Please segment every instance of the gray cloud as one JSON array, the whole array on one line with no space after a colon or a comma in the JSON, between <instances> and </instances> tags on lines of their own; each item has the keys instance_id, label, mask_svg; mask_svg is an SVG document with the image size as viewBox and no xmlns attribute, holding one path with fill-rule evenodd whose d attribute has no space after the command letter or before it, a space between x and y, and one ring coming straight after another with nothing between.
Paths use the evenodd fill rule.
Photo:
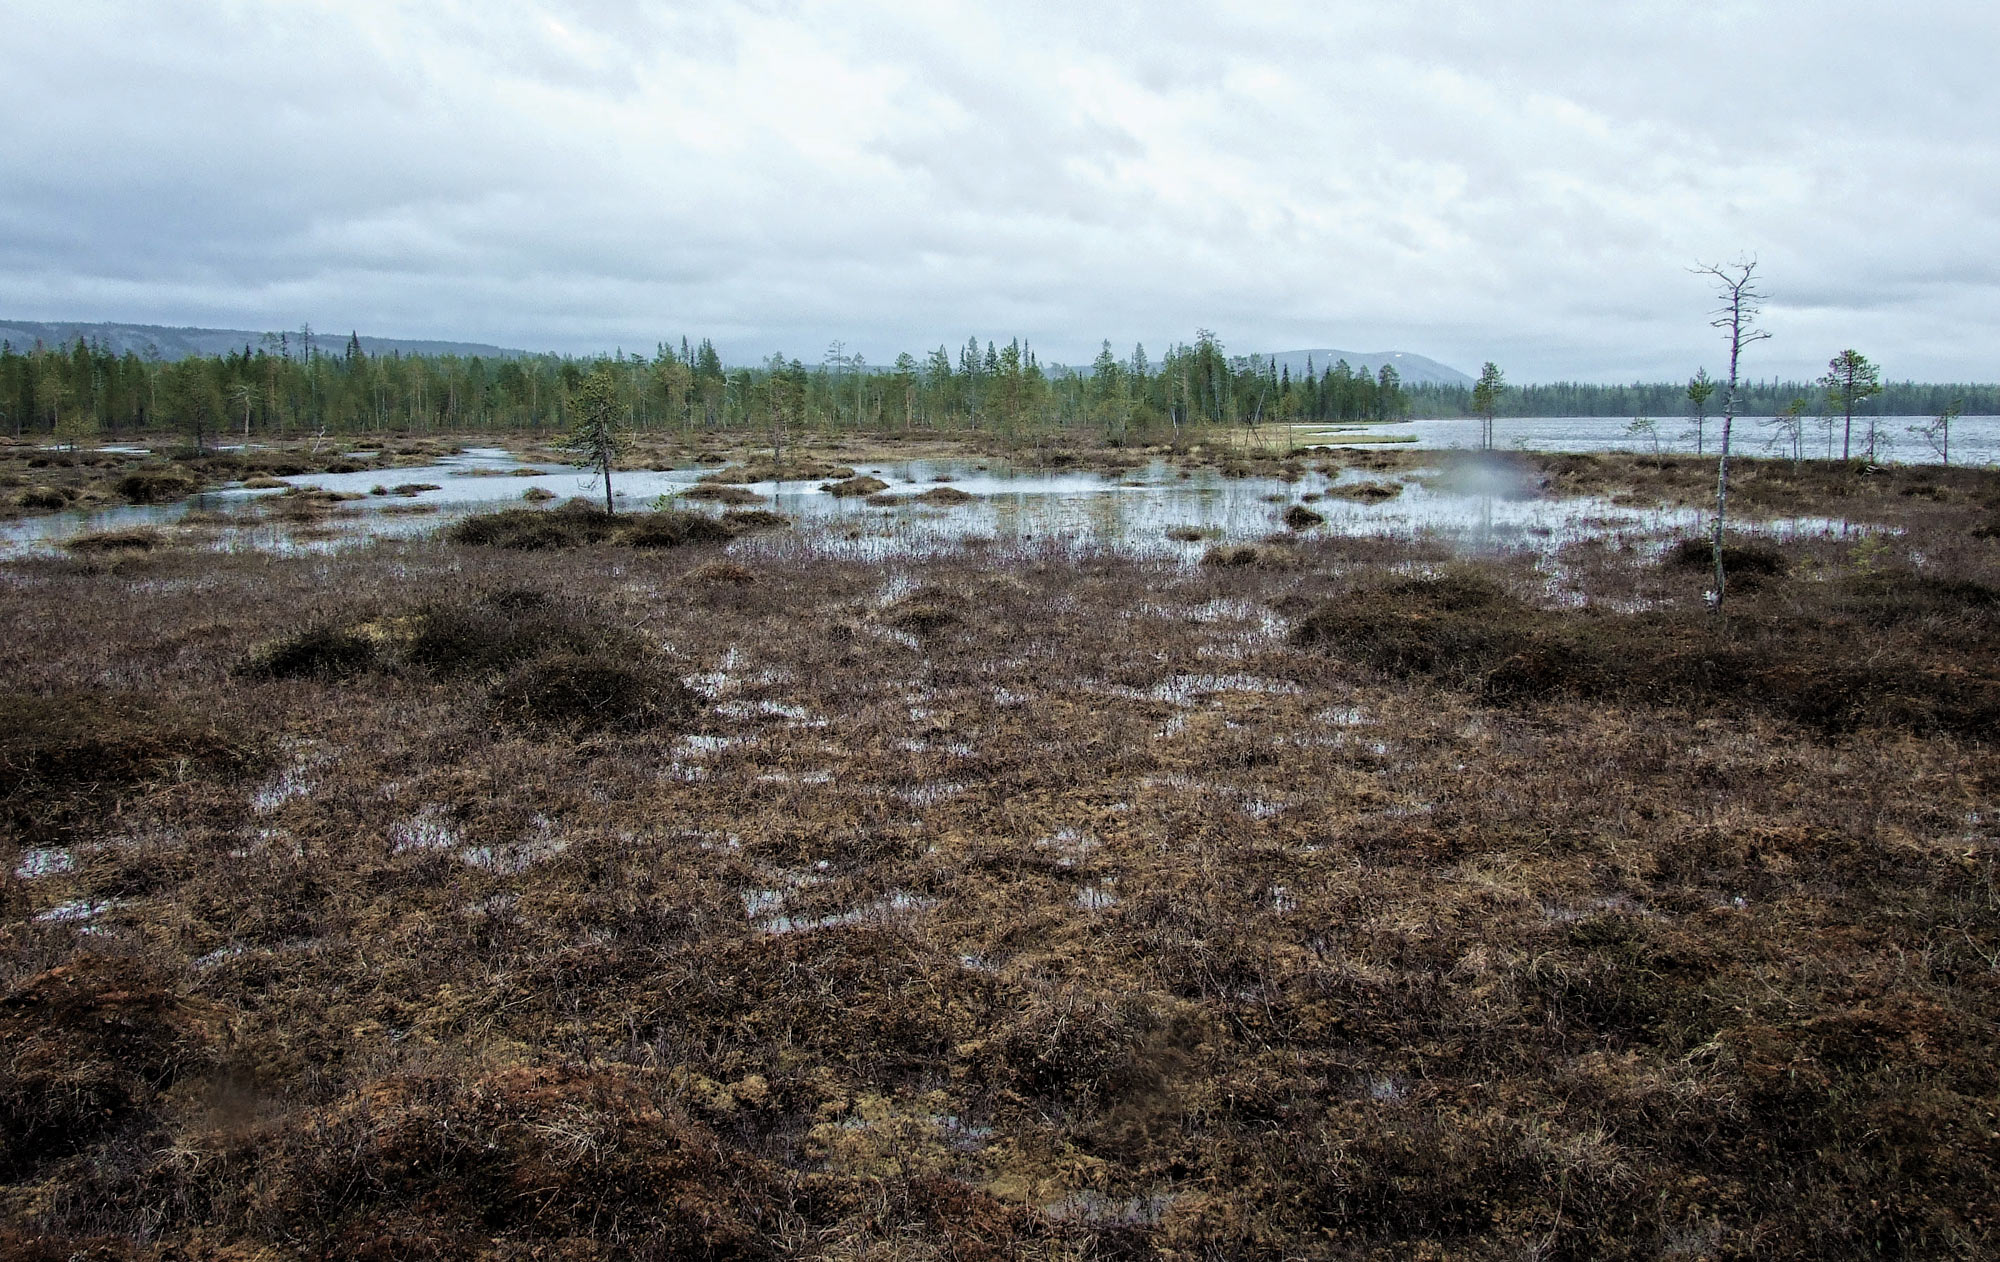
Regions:
<instances>
[{"instance_id":1,"label":"gray cloud","mask_svg":"<svg viewBox=\"0 0 2000 1262\"><path fill-rule=\"evenodd\" d=\"M1401 346L1469 367L1493 357L1516 379L1675 377L1721 358L1691 264L1756 253L1772 296L1753 374L1812 373L1840 346L1860 346L1897 376L1993 379L2000 312L2000 144L1989 133L1998 94L1982 61L2000 41L2000 19L1972 6L1748 3L1499 6L1441 3L1090 6L879 3L654 4L631 0L85 2L13 13L0 55L0 100L11 138L0 154L0 295L10 316L341 328L592 351L705 333L743 361L779 350L811 359L838 337L877 361L966 337L1026 336L1049 358L1087 360L1103 337L1153 348L1207 326L1241 351L1310 345Z\"/></svg>"}]
</instances>

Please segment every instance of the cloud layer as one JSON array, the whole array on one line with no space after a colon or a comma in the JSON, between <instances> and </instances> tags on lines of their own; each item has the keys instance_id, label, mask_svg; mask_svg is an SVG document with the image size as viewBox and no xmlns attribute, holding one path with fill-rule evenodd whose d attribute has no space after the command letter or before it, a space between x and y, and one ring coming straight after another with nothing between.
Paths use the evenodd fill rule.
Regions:
<instances>
[{"instance_id":1,"label":"cloud layer","mask_svg":"<svg viewBox=\"0 0 2000 1262\"><path fill-rule=\"evenodd\" d=\"M1673 378L1722 359L1692 263L1756 255L1770 300L1752 375L1813 374L1842 346L1862 348L1897 378L2000 378L2000 94L1984 61L2000 43L2000 19L1977 5L1819 3L1265 4L1226 14L1211 6L898 3L653 4L630 0L212 0L182 4L82 0L12 13L0 58L0 108L11 123L0 169L0 315L338 329L587 351L707 334L740 362L781 351L813 361L837 337L875 361L967 337L1026 336L1047 358L1087 361L1101 338L1158 347L1206 326L1239 351L1320 345L1409 349L1469 368L1495 358L1515 380Z\"/></svg>"}]
</instances>

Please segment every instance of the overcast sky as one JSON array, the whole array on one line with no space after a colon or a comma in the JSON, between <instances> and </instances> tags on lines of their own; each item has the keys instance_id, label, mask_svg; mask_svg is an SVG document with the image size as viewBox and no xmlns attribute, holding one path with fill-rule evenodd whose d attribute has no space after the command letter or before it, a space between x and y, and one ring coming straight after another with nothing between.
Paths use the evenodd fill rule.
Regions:
<instances>
[{"instance_id":1,"label":"overcast sky","mask_svg":"<svg viewBox=\"0 0 2000 1262\"><path fill-rule=\"evenodd\" d=\"M6 8L0 43L0 317L290 328L461 339L578 353L710 335L733 363L781 352L816 362L836 337L880 364L902 350L1022 335L1048 360L1087 361L1106 337L1123 353L1215 330L1232 353L1322 346L1424 353L1471 372L1492 358L1515 380L1677 378L1724 359L1693 264L1757 257L1772 335L1746 358L1748 375L1814 375L1851 344L1896 378L2000 380L2000 5L1574 0L1264 4L640 3L636 0L23 0Z\"/></svg>"}]
</instances>

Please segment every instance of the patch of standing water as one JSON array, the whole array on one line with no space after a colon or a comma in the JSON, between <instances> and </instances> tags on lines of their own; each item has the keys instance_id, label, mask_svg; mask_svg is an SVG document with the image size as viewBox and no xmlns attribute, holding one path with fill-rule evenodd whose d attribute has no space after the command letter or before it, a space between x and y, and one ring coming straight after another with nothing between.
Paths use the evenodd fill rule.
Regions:
<instances>
[{"instance_id":1,"label":"patch of standing water","mask_svg":"<svg viewBox=\"0 0 2000 1262\"><path fill-rule=\"evenodd\" d=\"M74 858L69 850L57 848L33 848L22 851L14 874L17 879L27 880L71 873L74 869Z\"/></svg>"},{"instance_id":2,"label":"patch of standing water","mask_svg":"<svg viewBox=\"0 0 2000 1262\"><path fill-rule=\"evenodd\" d=\"M457 832L446 822L442 808L431 806L423 809L411 818L393 825L390 830L392 853L402 853L410 851L447 849L457 846L459 840Z\"/></svg>"},{"instance_id":3,"label":"patch of standing water","mask_svg":"<svg viewBox=\"0 0 2000 1262\"><path fill-rule=\"evenodd\" d=\"M34 915L33 920L39 923L63 923L92 920L122 904L114 900L75 899L55 906Z\"/></svg>"},{"instance_id":4,"label":"patch of standing water","mask_svg":"<svg viewBox=\"0 0 2000 1262\"><path fill-rule=\"evenodd\" d=\"M1288 504L1363 475L1350 469L1330 480L1317 472L1293 482L1267 477L1226 477L1216 468L1183 469L1161 462L1111 475L1017 469L998 461L891 461L876 466L895 496L944 483L972 497L959 505L931 505L907 501L884 505L827 494L819 480L751 483L741 488L794 521L798 529L747 536L729 547L742 556L792 552L864 560L923 555L989 541L1003 550L1062 555L1105 550L1193 564L1214 544L1248 542L1285 534L1279 515ZM0 554L53 551L78 534L145 527L171 528L194 507L242 519L209 527L203 543L219 551L328 552L378 539L426 535L463 513L521 506L524 491L541 490L558 500L601 494L602 483L575 469L552 471L521 463L503 450L481 448L440 459L435 465L289 477L293 487L362 495L303 525L268 521L252 514L259 500L284 492L231 487L178 503L29 517L0 527ZM1395 499L1366 503L1322 494L1310 506L1325 521L1301 533L1402 537L1437 533L1475 546L1550 549L1577 538L1624 532L1686 531L1702 519L1694 510L1626 507L1600 498L1510 498L1421 480L1403 481ZM614 477L615 502L623 512L639 511L691 489L707 469L621 472ZM369 495L384 483L437 486L413 495ZM1846 522L1822 521L1808 528L1846 531ZM530 476L494 476L531 468Z\"/></svg>"},{"instance_id":5,"label":"patch of standing water","mask_svg":"<svg viewBox=\"0 0 2000 1262\"><path fill-rule=\"evenodd\" d=\"M1102 882L1082 885L1077 894L1077 906L1089 911L1102 911L1116 906L1120 901L1113 889L1116 883L1115 878L1105 878Z\"/></svg>"}]
</instances>

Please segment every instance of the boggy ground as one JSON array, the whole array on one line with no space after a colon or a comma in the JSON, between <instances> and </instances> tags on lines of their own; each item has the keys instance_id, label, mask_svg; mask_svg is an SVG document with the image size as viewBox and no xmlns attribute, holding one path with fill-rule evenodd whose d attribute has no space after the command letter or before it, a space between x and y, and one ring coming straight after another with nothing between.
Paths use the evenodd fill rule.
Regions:
<instances>
[{"instance_id":1,"label":"boggy ground","mask_svg":"<svg viewBox=\"0 0 2000 1262\"><path fill-rule=\"evenodd\" d=\"M972 548L883 565L825 559L772 534L670 547L389 542L329 557L207 554L178 546L9 562L0 589L0 801L11 846L0 906L0 1245L26 1258L1967 1257L2000 1244L1994 1019L2000 1014L2000 779L1993 756L2000 543L1980 534L1993 486L1969 474L1962 496L1895 500L1901 534L1740 544L1726 629L1703 612L1700 558L1600 542L1468 560L1431 541L1279 538L1241 565L1177 566Z\"/></svg>"}]
</instances>

